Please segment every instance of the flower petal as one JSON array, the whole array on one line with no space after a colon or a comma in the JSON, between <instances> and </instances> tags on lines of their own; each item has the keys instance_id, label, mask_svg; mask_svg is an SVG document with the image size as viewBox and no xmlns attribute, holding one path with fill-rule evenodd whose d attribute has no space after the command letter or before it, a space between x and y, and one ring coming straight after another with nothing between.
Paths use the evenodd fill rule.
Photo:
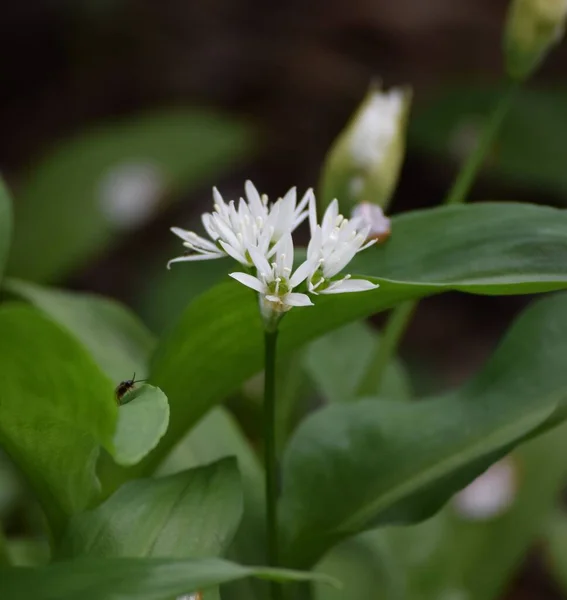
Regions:
<instances>
[{"instance_id":1,"label":"flower petal","mask_svg":"<svg viewBox=\"0 0 567 600\"><path fill-rule=\"evenodd\" d=\"M218 239L219 235L211 224L212 224L212 215L209 213L204 213L201 218L202 223L205 230L211 239L216 241Z\"/></svg>"},{"instance_id":2,"label":"flower petal","mask_svg":"<svg viewBox=\"0 0 567 600\"><path fill-rule=\"evenodd\" d=\"M170 231L185 241L190 241L189 237L191 232L178 227L172 227L171 226Z\"/></svg>"},{"instance_id":3,"label":"flower petal","mask_svg":"<svg viewBox=\"0 0 567 600\"><path fill-rule=\"evenodd\" d=\"M174 263L181 262L191 262L207 260L212 260L224 257L223 253L215 254L194 254L186 256L182 256L169 260L167 264L167 268L170 269L170 265Z\"/></svg>"},{"instance_id":4,"label":"flower petal","mask_svg":"<svg viewBox=\"0 0 567 600\"><path fill-rule=\"evenodd\" d=\"M315 195L311 194L309 201L309 222L310 230L312 237L317 227L317 211Z\"/></svg>"},{"instance_id":5,"label":"flower petal","mask_svg":"<svg viewBox=\"0 0 567 600\"><path fill-rule=\"evenodd\" d=\"M307 255L308 259L314 262L318 261L322 256L321 254L322 250L322 234L320 226L316 225L311 234L311 239L308 245L307 251Z\"/></svg>"},{"instance_id":6,"label":"flower petal","mask_svg":"<svg viewBox=\"0 0 567 600\"><path fill-rule=\"evenodd\" d=\"M324 240L330 235L334 228L339 213L338 200L334 199L327 208L323 217L321 226Z\"/></svg>"},{"instance_id":7,"label":"flower petal","mask_svg":"<svg viewBox=\"0 0 567 600\"><path fill-rule=\"evenodd\" d=\"M245 191L249 206L252 214L255 218L259 217L266 218L266 210L263 204L258 191L251 181L247 180L245 183Z\"/></svg>"},{"instance_id":8,"label":"flower petal","mask_svg":"<svg viewBox=\"0 0 567 600\"><path fill-rule=\"evenodd\" d=\"M257 248L253 246L249 246L248 251L254 265L260 273L264 273L266 275L270 274L272 270L266 258Z\"/></svg>"},{"instance_id":9,"label":"flower petal","mask_svg":"<svg viewBox=\"0 0 567 600\"><path fill-rule=\"evenodd\" d=\"M308 259L301 264L295 271L289 280L289 284L292 289L299 285L301 283L308 277L312 276L318 265L317 262Z\"/></svg>"},{"instance_id":10,"label":"flower petal","mask_svg":"<svg viewBox=\"0 0 567 600\"><path fill-rule=\"evenodd\" d=\"M315 201L313 189L309 188L304 195L295 208L296 219L298 215L299 215L309 207L311 202Z\"/></svg>"},{"instance_id":11,"label":"flower petal","mask_svg":"<svg viewBox=\"0 0 567 600\"><path fill-rule=\"evenodd\" d=\"M213 187L213 197L215 209L217 210L219 215L226 217L227 215L227 206L222 197L219 191L216 187Z\"/></svg>"},{"instance_id":12,"label":"flower petal","mask_svg":"<svg viewBox=\"0 0 567 600\"><path fill-rule=\"evenodd\" d=\"M260 280L253 276L245 273L239 272L234 272L229 274L229 276L246 286L262 294L266 291L265 287Z\"/></svg>"},{"instance_id":13,"label":"flower petal","mask_svg":"<svg viewBox=\"0 0 567 600\"><path fill-rule=\"evenodd\" d=\"M285 305L296 307L301 306L310 306L314 304L309 297L305 294L292 292L285 295L282 299Z\"/></svg>"},{"instance_id":14,"label":"flower petal","mask_svg":"<svg viewBox=\"0 0 567 600\"><path fill-rule=\"evenodd\" d=\"M278 266L278 275L281 277L288 277L293 267L294 251L293 242L291 234L288 232L281 238L280 243L281 244L276 255L276 262Z\"/></svg>"},{"instance_id":15,"label":"flower petal","mask_svg":"<svg viewBox=\"0 0 567 600\"><path fill-rule=\"evenodd\" d=\"M238 250L229 244L221 240L219 243L228 255L235 259L238 262L246 266L250 266L245 256Z\"/></svg>"},{"instance_id":16,"label":"flower petal","mask_svg":"<svg viewBox=\"0 0 567 600\"><path fill-rule=\"evenodd\" d=\"M344 279L338 282L334 282L327 288L319 291L320 294L330 294L345 293L367 291L378 288L380 286L364 279Z\"/></svg>"}]
</instances>

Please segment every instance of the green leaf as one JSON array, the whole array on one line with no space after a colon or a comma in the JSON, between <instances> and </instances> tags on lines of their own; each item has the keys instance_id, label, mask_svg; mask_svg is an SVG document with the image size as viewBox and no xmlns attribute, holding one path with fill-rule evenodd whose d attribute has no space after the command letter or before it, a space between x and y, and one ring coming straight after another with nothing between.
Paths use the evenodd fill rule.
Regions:
<instances>
[{"instance_id":1,"label":"green leaf","mask_svg":"<svg viewBox=\"0 0 567 600\"><path fill-rule=\"evenodd\" d=\"M356 546L362 546L375 556L369 556L359 570L365 572L365 580L377 573L378 565L396 564L396 569L383 569L374 585L386 591L385 598L418 598L422 600L437 600L450 592L475 600L489 600L498 598L539 536L560 493L567 475L567 466L563 458L567 445L567 429L565 425L520 447L493 467L474 484L475 488L463 491L469 497L466 506L461 497L457 497L432 519L413 527L393 527L369 532L355 538ZM343 580L338 555L330 562L326 556L318 568ZM331 599L334 593L320 587L318 600ZM345 585L345 591L352 600L365 599L364 595L350 594L350 589ZM342 555L347 554L350 545L347 541L348 546L342 549ZM558 531L553 522L553 532Z\"/></svg>"},{"instance_id":2,"label":"green leaf","mask_svg":"<svg viewBox=\"0 0 567 600\"><path fill-rule=\"evenodd\" d=\"M494 518L480 522L466 519L463 510L457 511L454 506L449 506L445 512L444 536L438 540L438 546L429 555L430 572L438 571L445 574L446 583L456 588L460 583L466 590L471 600L494 600L500 597L506 585L530 548L540 535L550 513L558 499L567 477L567 466L563 458L567 449L567 428L563 426L518 448L507 460L514 471L516 490L510 508ZM411 542L407 537L398 539L397 549ZM440 587L431 591L429 598L433 600L439 597ZM423 579L415 570L412 576L421 584ZM416 530L414 540L421 534Z\"/></svg>"},{"instance_id":3,"label":"green leaf","mask_svg":"<svg viewBox=\"0 0 567 600\"><path fill-rule=\"evenodd\" d=\"M44 287L33 283L8 278L4 285L5 290L32 304L69 331L87 348L98 365L117 385L120 381L131 379L134 372L138 379L146 376L149 357L154 347L153 337L136 316L118 302L99 296Z\"/></svg>"},{"instance_id":4,"label":"green leaf","mask_svg":"<svg viewBox=\"0 0 567 600\"><path fill-rule=\"evenodd\" d=\"M328 574L332 573L342 583L341 590L325 586L314 585L312 595L315 600L367 600L375 597L379 600L426 600L421 597L413 597L408 594L404 584L398 586L398 580L406 581L408 575L400 563L399 558L384 551L386 547L383 530L368 532L347 540L332 549L316 567L316 572ZM378 596L376 590L381 590Z\"/></svg>"},{"instance_id":5,"label":"green leaf","mask_svg":"<svg viewBox=\"0 0 567 600\"><path fill-rule=\"evenodd\" d=\"M304 363L308 373L323 395L331 403L340 403L355 400L357 387L369 364L370 359L379 341L379 336L362 321L348 325L321 337L309 345L305 352ZM381 396L385 398L407 400L411 397L410 385L407 375L399 363L393 361L386 370L382 384Z\"/></svg>"},{"instance_id":6,"label":"green leaf","mask_svg":"<svg viewBox=\"0 0 567 600\"><path fill-rule=\"evenodd\" d=\"M0 371L2 375L0 389L0 443L28 478L41 502L53 528L58 531L66 517L85 508L98 492L98 482L95 476L95 465L100 444L111 449L117 414L117 409L112 386L80 344L67 333L35 310L24 306L7 304L0 309Z\"/></svg>"},{"instance_id":7,"label":"green leaf","mask_svg":"<svg viewBox=\"0 0 567 600\"><path fill-rule=\"evenodd\" d=\"M218 407L209 412L185 437L167 457L158 470L159 474L176 472L188 466L194 466L229 456L236 457L241 478L244 498L244 513L235 538L227 556L249 564L261 563L265 556L265 545L263 472L257 456L235 420L225 409ZM259 582L244 581L233 584L243 589L242 597L248 600L256 597L250 586L266 585ZM232 598L234 590L223 590L223 597Z\"/></svg>"},{"instance_id":8,"label":"green leaf","mask_svg":"<svg viewBox=\"0 0 567 600\"><path fill-rule=\"evenodd\" d=\"M181 192L204 183L235 162L249 156L252 146L251 133L248 127L227 117L194 108L138 116L119 122L98 125L95 129L60 144L30 171L18 195L16 206L17 227L9 265L9 274L36 281L44 281L62 277L94 256L103 248L126 232L140 227L157 214Z\"/></svg>"},{"instance_id":9,"label":"green leaf","mask_svg":"<svg viewBox=\"0 0 567 600\"><path fill-rule=\"evenodd\" d=\"M153 336L129 310L115 301L95 295L58 290L23 281L8 279L5 283L5 290L28 301L76 337L90 353L99 366L117 385L122 381L131 379L134 375L141 377L147 374L149 356L154 346ZM128 402L123 404L119 411L113 446L110 451L116 461L125 466L135 464L157 445L167 428L169 420L169 406L166 397L160 389L147 385L128 394Z\"/></svg>"},{"instance_id":10,"label":"green leaf","mask_svg":"<svg viewBox=\"0 0 567 600\"><path fill-rule=\"evenodd\" d=\"M233 537L242 515L242 492L239 473L234 458L227 458L212 464L161 478L136 480L125 484L111 497L96 509L72 517L60 551L61 556L122 557L160 557L193 558L217 556L225 551Z\"/></svg>"},{"instance_id":11,"label":"green leaf","mask_svg":"<svg viewBox=\"0 0 567 600\"><path fill-rule=\"evenodd\" d=\"M10 197L7 189L1 177L0 178L0 281L2 279L4 268L9 252L12 233L12 206Z\"/></svg>"},{"instance_id":12,"label":"green leaf","mask_svg":"<svg viewBox=\"0 0 567 600\"><path fill-rule=\"evenodd\" d=\"M141 389L129 392L119 409L118 420L114 437L114 444L112 455L117 463L126 466L135 464L155 448L167 429L169 421L169 405L166 397L160 389L149 385L144 385Z\"/></svg>"},{"instance_id":13,"label":"green leaf","mask_svg":"<svg viewBox=\"0 0 567 600\"><path fill-rule=\"evenodd\" d=\"M567 176L562 158L567 151L567 127L566 122L567 90L563 87L554 89L524 89L515 97L504 122L493 150L484 165L487 170L520 186L531 186L535 189L567 193ZM415 115L410 124L410 145L417 149L429 151L442 156L451 155L457 162L462 162L467 153L471 151L487 116L503 91L495 87L481 87L475 86L442 87Z\"/></svg>"},{"instance_id":14,"label":"green leaf","mask_svg":"<svg viewBox=\"0 0 567 600\"><path fill-rule=\"evenodd\" d=\"M348 267L351 272L407 283L438 286L438 290L451 289L481 294L500 295L548 291L565 288L566 276L564 262L567 257L567 244L565 238L567 227L567 210L526 204L490 202L463 206L442 207L406 213L393 220L392 236L385 245L373 248L358 255Z\"/></svg>"},{"instance_id":15,"label":"green leaf","mask_svg":"<svg viewBox=\"0 0 567 600\"><path fill-rule=\"evenodd\" d=\"M359 272L391 278L397 281L380 280L381 288L369 292L318 297L315 306L291 311L282 322L278 350L283 355L340 326L389 308L404 300L426 296L454 289L483 294L510 293L532 293L567 287L567 211L529 205L491 203L440 208L404 215L393 219L393 238L384 246L367 250L356 263ZM206 411L220 402L250 377L262 369L262 326L254 293L235 282L226 282L211 289L190 304L172 333L160 343L153 362L152 382L162 388L168 397L171 413L170 427L157 449L137 468L136 472L151 471Z\"/></svg>"},{"instance_id":16,"label":"green leaf","mask_svg":"<svg viewBox=\"0 0 567 600\"><path fill-rule=\"evenodd\" d=\"M312 565L332 546L341 540L378 524L418 521L430 515L441 507L453 493L471 480L500 454L526 437L549 418L561 403L567 402L567 373L564 368L561 348L567 335L567 295L559 295L541 301L530 307L514 325L494 355L477 376L457 392L411 404L371 400L323 409L303 422L290 442L283 460L282 532L285 536L285 564Z\"/></svg>"},{"instance_id":17,"label":"green leaf","mask_svg":"<svg viewBox=\"0 0 567 600\"><path fill-rule=\"evenodd\" d=\"M324 576L281 569L242 566L225 560L216 558L185 560L172 560L152 558L94 559L90 558L58 563L42 568L8 568L0 570L2 585L2 600L21 600L28 597L37 600L107 600L169 600L173 597L248 577L255 577L280 581L306 581L315 579L335 583Z\"/></svg>"}]
</instances>

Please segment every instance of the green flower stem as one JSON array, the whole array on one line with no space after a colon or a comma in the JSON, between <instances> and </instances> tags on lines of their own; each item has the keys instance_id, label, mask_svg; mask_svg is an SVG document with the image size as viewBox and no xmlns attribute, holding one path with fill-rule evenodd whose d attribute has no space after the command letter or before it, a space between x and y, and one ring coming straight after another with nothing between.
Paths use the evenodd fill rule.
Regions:
<instances>
[{"instance_id":1,"label":"green flower stem","mask_svg":"<svg viewBox=\"0 0 567 600\"><path fill-rule=\"evenodd\" d=\"M474 182L493 143L514 98L519 86L519 82L510 80L496 104L485 125L478 143L476 147L465 162L459 172L444 201L444 204L449 205L463 203L471 189Z\"/></svg>"},{"instance_id":2,"label":"green flower stem","mask_svg":"<svg viewBox=\"0 0 567 600\"><path fill-rule=\"evenodd\" d=\"M266 516L267 554L267 565L275 567L279 565L278 528L277 511L278 489L278 469L276 451L276 420L275 387L276 351L277 337L277 329L265 332L265 367L264 390L264 432L265 454L265 482ZM282 587L277 583L271 582L271 600L282 600Z\"/></svg>"},{"instance_id":3,"label":"green flower stem","mask_svg":"<svg viewBox=\"0 0 567 600\"><path fill-rule=\"evenodd\" d=\"M463 203L466 199L501 126L519 87L519 82L509 81L503 93L499 98L488 119L482 132L479 142L459 171L444 201L445 206ZM382 337L371 359L357 391L359 396L379 393L385 371L401 340L418 305L419 300L413 300L402 303L393 310L384 329Z\"/></svg>"}]
</instances>

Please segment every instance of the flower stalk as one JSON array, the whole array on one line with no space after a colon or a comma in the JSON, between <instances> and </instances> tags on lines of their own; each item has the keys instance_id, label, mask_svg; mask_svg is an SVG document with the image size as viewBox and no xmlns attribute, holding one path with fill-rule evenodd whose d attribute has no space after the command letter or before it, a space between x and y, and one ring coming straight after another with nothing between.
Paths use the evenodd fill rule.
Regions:
<instances>
[{"instance_id":1,"label":"flower stalk","mask_svg":"<svg viewBox=\"0 0 567 600\"><path fill-rule=\"evenodd\" d=\"M277 509L279 480L276 448L277 444L276 435L276 409L275 378L277 338L278 332L276 327L273 331L266 330L264 334L265 366L264 389L264 409L265 477L266 518L267 553L267 565L275 567L279 565L278 520ZM280 600L282 596L282 591L279 584L272 582L271 587L272 600Z\"/></svg>"},{"instance_id":2,"label":"flower stalk","mask_svg":"<svg viewBox=\"0 0 567 600\"><path fill-rule=\"evenodd\" d=\"M498 100L484 127L479 142L459 171L444 201L445 205L461 204L465 201L489 151L498 133L520 84L513 81L509 81L505 90ZM418 304L419 300L410 300L395 307L386 322L381 341L377 347L371 359L358 389L358 395L373 395L379 393L384 374L388 364L397 351L400 342L414 314Z\"/></svg>"}]
</instances>

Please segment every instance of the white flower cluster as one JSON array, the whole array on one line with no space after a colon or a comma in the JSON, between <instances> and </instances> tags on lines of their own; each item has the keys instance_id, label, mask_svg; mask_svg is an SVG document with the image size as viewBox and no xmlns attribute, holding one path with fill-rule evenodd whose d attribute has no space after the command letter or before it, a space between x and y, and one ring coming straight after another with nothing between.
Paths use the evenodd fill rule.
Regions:
<instances>
[{"instance_id":1,"label":"white flower cluster","mask_svg":"<svg viewBox=\"0 0 567 600\"><path fill-rule=\"evenodd\" d=\"M310 189L298 203L295 187L270 206L265 195L261 196L251 182L245 184L246 199L241 198L237 206L234 201L226 203L216 188L212 191L215 202L213 212L202 215L202 222L210 240L193 232L173 227L172 232L182 239L188 251L184 255L169 261L168 266L175 262L206 260L230 256L246 268L245 272L230 272L231 277L258 292L262 314L267 321L273 322L292 307L313 305L310 295L363 291L374 289L377 285L364 279L351 279L350 275L336 278L357 253L373 244L375 240L366 241L371 227L361 218L346 219L338 212L338 203L335 199L327 208L320 225L317 221L315 196ZM305 261L293 271L294 253L292 233L308 216L311 236ZM303 283L306 293L293 291Z\"/></svg>"}]
</instances>

